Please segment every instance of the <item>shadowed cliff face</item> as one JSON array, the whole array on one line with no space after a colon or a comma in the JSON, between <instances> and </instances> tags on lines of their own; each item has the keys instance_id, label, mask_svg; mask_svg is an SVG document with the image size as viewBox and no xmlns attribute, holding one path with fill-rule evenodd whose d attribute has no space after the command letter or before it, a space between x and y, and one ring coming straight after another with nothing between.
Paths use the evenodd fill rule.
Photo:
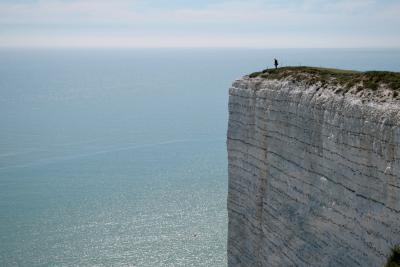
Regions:
<instances>
[{"instance_id":1,"label":"shadowed cliff face","mask_svg":"<svg viewBox=\"0 0 400 267\"><path fill-rule=\"evenodd\" d=\"M229 218L228 243L228 266L384 266L392 247L400 241L400 103L396 98L389 102L365 101L353 94L338 94L317 84L309 84L287 78L271 80L259 77L245 77L235 82L230 90L228 138L229 178L228 212Z\"/></svg>"}]
</instances>

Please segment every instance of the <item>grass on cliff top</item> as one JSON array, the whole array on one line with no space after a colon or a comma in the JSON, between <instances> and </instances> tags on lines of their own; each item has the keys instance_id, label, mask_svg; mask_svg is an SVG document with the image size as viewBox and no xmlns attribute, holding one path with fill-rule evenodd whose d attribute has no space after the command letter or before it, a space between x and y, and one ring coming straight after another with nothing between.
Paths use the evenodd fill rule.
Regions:
<instances>
[{"instance_id":1,"label":"grass on cliff top","mask_svg":"<svg viewBox=\"0 0 400 267\"><path fill-rule=\"evenodd\" d=\"M389 258L385 266L386 267L400 267L400 246L396 246L392 249L392 253Z\"/></svg>"},{"instance_id":2,"label":"grass on cliff top","mask_svg":"<svg viewBox=\"0 0 400 267\"><path fill-rule=\"evenodd\" d=\"M250 78L259 77L270 79L280 79L290 77L296 81L305 81L309 84L319 83L323 86L328 84L335 85L340 85L347 89L357 85L357 91L360 91L364 89L369 89L376 90L382 84L395 91L400 91L400 72L376 71L372 71L362 72L350 70L344 70L327 68L300 66L298 67L283 67L276 69L267 69L260 72L255 72L249 75Z\"/></svg>"}]
</instances>

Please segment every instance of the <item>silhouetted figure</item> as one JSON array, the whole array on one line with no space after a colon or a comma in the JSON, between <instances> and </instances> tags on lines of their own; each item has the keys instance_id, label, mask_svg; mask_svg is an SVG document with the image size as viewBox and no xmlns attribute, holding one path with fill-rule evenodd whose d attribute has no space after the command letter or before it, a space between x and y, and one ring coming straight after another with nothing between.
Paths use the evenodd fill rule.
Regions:
<instances>
[{"instance_id":1,"label":"silhouetted figure","mask_svg":"<svg viewBox=\"0 0 400 267\"><path fill-rule=\"evenodd\" d=\"M275 57L274 62L275 69L277 69L277 68L279 64L277 59Z\"/></svg>"}]
</instances>

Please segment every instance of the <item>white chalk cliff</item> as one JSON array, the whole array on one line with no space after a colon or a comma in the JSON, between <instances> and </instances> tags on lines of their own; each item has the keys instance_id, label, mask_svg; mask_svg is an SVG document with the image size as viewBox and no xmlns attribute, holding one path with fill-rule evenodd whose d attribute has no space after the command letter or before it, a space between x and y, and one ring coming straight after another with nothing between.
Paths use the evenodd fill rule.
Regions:
<instances>
[{"instance_id":1,"label":"white chalk cliff","mask_svg":"<svg viewBox=\"0 0 400 267\"><path fill-rule=\"evenodd\" d=\"M227 142L229 169L228 213L229 217L228 244L228 266L383 266L392 247L400 242L400 102L396 99L384 102L372 99L366 102L356 94L335 93L335 89L322 88L318 83L313 85L287 78L269 79L246 76L234 82L229 91L229 121Z\"/></svg>"}]
</instances>

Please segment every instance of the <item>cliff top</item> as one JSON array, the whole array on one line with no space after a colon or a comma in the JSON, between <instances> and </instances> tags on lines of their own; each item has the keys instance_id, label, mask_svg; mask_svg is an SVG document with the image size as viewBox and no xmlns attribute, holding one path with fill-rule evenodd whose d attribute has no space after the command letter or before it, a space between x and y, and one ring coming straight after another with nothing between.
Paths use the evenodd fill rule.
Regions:
<instances>
[{"instance_id":1,"label":"cliff top","mask_svg":"<svg viewBox=\"0 0 400 267\"><path fill-rule=\"evenodd\" d=\"M309 85L318 85L323 88L330 88L337 94L344 94L348 93L369 99L373 98L381 102L385 102L388 100L400 100L400 72L378 71L371 71L361 72L357 71L315 67L300 66L298 67L283 67L276 69L266 69L260 72L255 72L249 75L249 78L253 78L257 77L267 79L289 79L295 82L303 82Z\"/></svg>"}]
</instances>

